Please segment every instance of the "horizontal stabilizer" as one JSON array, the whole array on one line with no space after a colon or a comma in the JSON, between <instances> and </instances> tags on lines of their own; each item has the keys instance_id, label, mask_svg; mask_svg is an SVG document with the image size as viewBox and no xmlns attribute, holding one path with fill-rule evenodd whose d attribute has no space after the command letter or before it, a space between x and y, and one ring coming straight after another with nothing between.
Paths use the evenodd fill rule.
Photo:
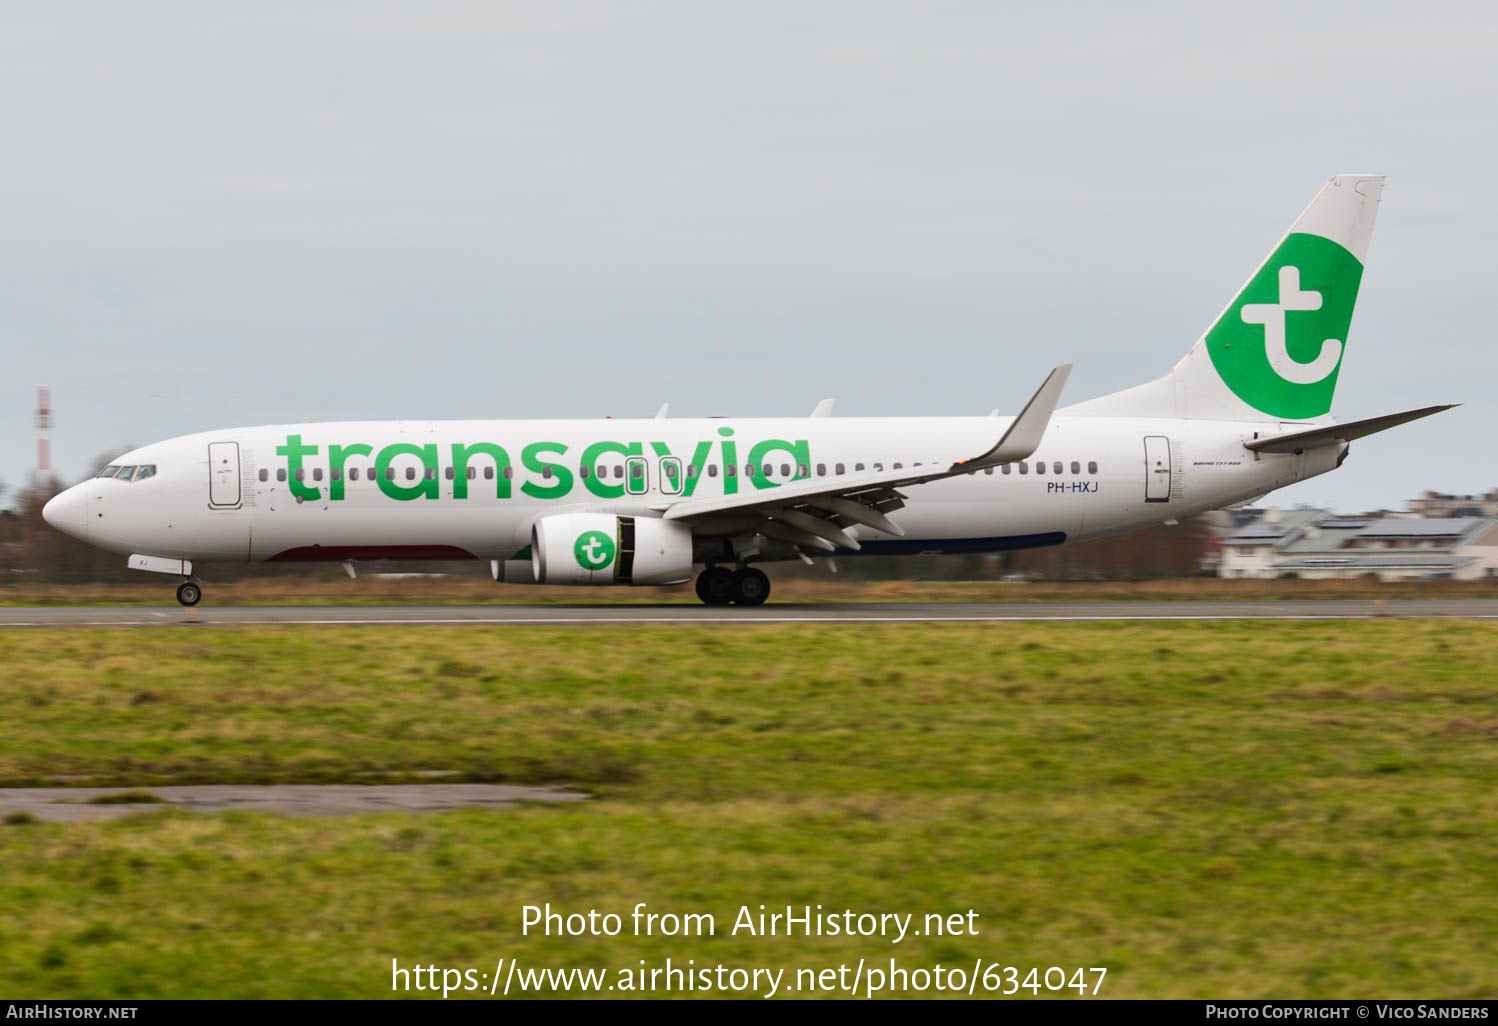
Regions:
<instances>
[{"instance_id":1,"label":"horizontal stabilizer","mask_svg":"<svg viewBox=\"0 0 1498 1026\"><path fill-rule=\"evenodd\" d=\"M1292 433L1267 436L1245 441L1245 447L1256 452L1284 453L1298 453L1325 445L1349 441L1379 432L1450 409L1459 404L1445 404L1350 422L1330 425Z\"/></svg>"}]
</instances>

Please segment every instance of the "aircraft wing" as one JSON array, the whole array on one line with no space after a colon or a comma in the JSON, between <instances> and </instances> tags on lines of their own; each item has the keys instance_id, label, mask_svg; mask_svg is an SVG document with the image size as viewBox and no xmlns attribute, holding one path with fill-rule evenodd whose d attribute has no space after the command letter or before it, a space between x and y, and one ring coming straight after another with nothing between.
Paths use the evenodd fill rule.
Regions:
<instances>
[{"instance_id":1,"label":"aircraft wing","mask_svg":"<svg viewBox=\"0 0 1498 1026\"><path fill-rule=\"evenodd\" d=\"M1434 406L1361 420L1313 428L1308 430L1267 436L1245 441L1244 446L1252 451L1278 453L1298 453L1324 445L1350 441L1450 409L1459 404L1448 404Z\"/></svg>"},{"instance_id":2,"label":"aircraft wing","mask_svg":"<svg viewBox=\"0 0 1498 1026\"><path fill-rule=\"evenodd\" d=\"M682 500L656 507L667 520L708 523L712 521L749 519L757 532L827 553L842 548L858 550L861 546L846 529L861 524L902 538L904 530L888 519L887 514L904 506L905 497L898 489L984 470L993 466L1028 458L1039 446L1070 371L1070 364L1055 368L993 447L972 458L948 463L796 481L742 494Z\"/></svg>"}]
</instances>

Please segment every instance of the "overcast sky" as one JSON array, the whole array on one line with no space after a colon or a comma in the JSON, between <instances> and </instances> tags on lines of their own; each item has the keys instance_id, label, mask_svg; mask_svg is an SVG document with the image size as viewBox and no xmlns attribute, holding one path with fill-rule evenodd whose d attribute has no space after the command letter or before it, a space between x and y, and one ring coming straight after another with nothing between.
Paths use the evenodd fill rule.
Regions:
<instances>
[{"instance_id":1,"label":"overcast sky","mask_svg":"<svg viewBox=\"0 0 1498 1026\"><path fill-rule=\"evenodd\" d=\"M1498 272L1498 9L1490 3L724 3L414 2L410 4L15 2L0 7L0 481L24 484L34 462L33 386L53 386L56 469L69 480L126 445L228 425L316 419L648 415L669 399L673 414L801 415L830 395L843 415L1014 412L1056 362L1076 363L1065 402L1122 388L1162 374L1202 332L1325 179L1341 170L1389 175L1333 412L1347 419L1453 400L1466 407L1356 444L1343 470L1275 494L1278 502L1393 507L1426 488L1470 493L1498 486L1493 299Z\"/></svg>"}]
</instances>

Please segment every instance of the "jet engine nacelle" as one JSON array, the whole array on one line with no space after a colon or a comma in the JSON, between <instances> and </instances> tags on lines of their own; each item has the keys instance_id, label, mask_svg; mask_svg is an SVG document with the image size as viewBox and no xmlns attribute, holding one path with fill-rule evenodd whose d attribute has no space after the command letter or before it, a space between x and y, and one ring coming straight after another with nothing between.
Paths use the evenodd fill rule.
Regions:
<instances>
[{"instance_id":1,"label":"jet engine nacelle","mask_svg":"<svg viewBox=\"0 0 1498 1026\"><path fill-rule=\"evenodd\" d=\"M693 566L693 539L689 527L657 518L622 516L598 513L561 513L540 517L532 528L532 562L536 584L601 585L621 584L654 585L678 583L691 579Z\"/></svg>"}]
</instances>

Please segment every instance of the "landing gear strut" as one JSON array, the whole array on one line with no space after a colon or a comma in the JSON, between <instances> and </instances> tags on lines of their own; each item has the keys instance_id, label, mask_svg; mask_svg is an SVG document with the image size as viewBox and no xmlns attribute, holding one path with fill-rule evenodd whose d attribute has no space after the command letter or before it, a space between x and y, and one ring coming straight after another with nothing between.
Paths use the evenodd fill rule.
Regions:
<instances>
[{"instance_id":1,"label":"landing gear strut","mask_svg":"<svg viewBox=\"0 0 1498 1026\"><path fill-rule=\"evenodd\" d=\"M697 578L696 591L699 598L707 605L725 605L731 603L749 606L762 605L770 595L770 582L767 576L757 569L747 567L736 571L730 571L721 567L709 566Z\"/></svg>"},{"instance_id":2,"label":"landing gear strut","mask_svg":"<svg viewBox=\"0 0 1498 1026\"><path fill-rule=\"evenodd\" d=\"M192 580L182 582L178 587L176 594L177 599L180 604L187 607L195 606L201 600L202 592L201 586Z\"/></svg>"}]
</instances>

